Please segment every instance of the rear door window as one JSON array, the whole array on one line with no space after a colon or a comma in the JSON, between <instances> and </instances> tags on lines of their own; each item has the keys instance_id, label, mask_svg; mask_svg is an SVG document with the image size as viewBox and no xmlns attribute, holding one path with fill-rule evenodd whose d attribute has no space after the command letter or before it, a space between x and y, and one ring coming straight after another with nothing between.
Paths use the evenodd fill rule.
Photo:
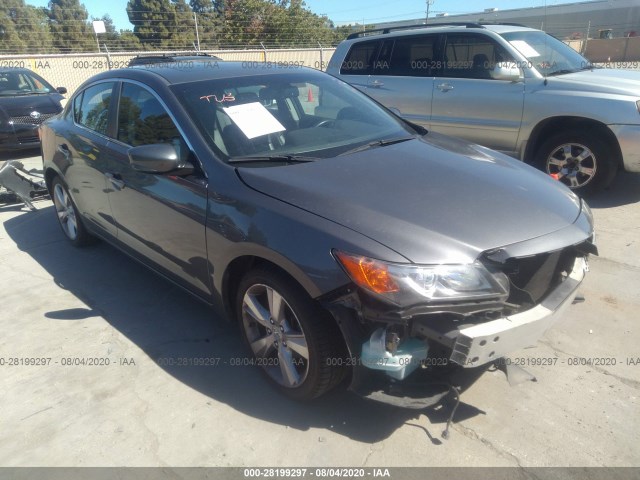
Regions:
<instances>
[{"instance_id":1,"label":"rear door window","mask_svg":"<svg viewBox=\"0 0 640 480\"><path fill-rule=\"evenodd\" d=\"M374 75L402 76L411 76L416 77L431 76L433 71L438 64L434 59L436 55L438 35L419 35L421 36L402 37L385 41L378 57L374 64Z\"/></svg>"}]
</instances>

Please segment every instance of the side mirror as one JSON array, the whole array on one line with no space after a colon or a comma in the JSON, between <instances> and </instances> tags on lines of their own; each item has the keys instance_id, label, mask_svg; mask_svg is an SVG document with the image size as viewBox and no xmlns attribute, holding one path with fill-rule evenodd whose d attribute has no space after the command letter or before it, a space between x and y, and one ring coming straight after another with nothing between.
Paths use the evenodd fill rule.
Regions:
<instances>
[{"instance_id":1,"label":"side mirror","mask_svg":"<svg viewBox=\"0 0 640 480\"><path fill-rule=\"evenodd\" d=\"M67 94L67 92L68 92L66 87L57 87L56 90L58 93L63 94Z\"/></svg>"},{"instance_id":2,"label":"side mirror","mask_svg":"<svg viewBox=\"0 0 640 480\"><path fill-rule=\"evenodd\" d=\"M194 169L193 165L181 159L175 147L170 144L150 144L131 148L128 152L129 160L131 167L135 170L141 172L154 174L173 173L177 175L188 175L193 173Z\"/></svg>"},{"instance_id":3,"label":"side mirror","mask_svg":"<svg viewBox=\"0 0 640 480\"><path fill-rule=\"evenodd\" d=\"M493 69L490 73L492 79L513 82L517 82L521 80L522 76L521 71L515 63L507 62L503 62L501 63L497 63Z\"/></svg>"}]
</instances>

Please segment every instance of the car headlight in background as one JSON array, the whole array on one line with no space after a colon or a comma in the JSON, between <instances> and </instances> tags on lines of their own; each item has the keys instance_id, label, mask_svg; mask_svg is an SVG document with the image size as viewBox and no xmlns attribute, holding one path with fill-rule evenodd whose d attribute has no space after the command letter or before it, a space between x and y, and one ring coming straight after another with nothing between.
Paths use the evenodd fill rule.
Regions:
<instances>
[{"instance_id":1,"label":"car headlight in background","mask_svg":"<svg viewBox=\"0 0 640 480\"><path fill-rule=\"evenodd\" d=\"M366 257L334 251L333 254L349 276L357 285L398 305L407 306L426 301L474 301L507 297L509 293L509 282L506 276L500 272L492 274L481 263L450 265L438 265L424 266L389 263Z\"/></svg>"}]
</instances>

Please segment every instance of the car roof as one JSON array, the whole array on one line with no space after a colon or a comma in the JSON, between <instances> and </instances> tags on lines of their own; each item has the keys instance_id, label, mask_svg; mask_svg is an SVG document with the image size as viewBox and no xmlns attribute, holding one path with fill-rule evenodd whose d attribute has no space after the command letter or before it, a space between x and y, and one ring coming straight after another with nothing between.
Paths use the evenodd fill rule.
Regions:
<instances>
[{"instance_id":1,"label":"car roof","mask_svg":"<svg viewBox=\"0 0 640 480\"><path fill-rule=\"evenodd\" d=\"M34 73L32 70L22 67L0 67L0 73L21 72L25 72Z\"/></svg>"},{"instance_id":2,"label":"car roof","mask_svg":"<svg viewBox=\"0 0 640 480\"><path fill-rule=\"evenodd\" d=\"M178 62L186 60L193 60L202 61L213 60L222 61L222 59L213 55L205 53L195 53L191 54L144 54L138 55L129 61L131 66L153 63L174 62Z\"/></svg>"},{"instance_id":3,"label":"car roof","mask_svg":"<svg viewBox=\"0 0 640 480\"><path fill-rule=\"evenodd\" d=\"M218 62L213 59L209 62L202 60L188 64L179 64L139 65L127 68L119 69L101 73L91 78L88 82L117 78L123 78L141 81L156 81L160 78L169 84L178 84L196 81L243 77L257 75L271 75L292 72L303 72L321 75L325 74L309 67L295 66L284 68L264 68L264 62Z\"/></svg>"},{"instance_id":4,"label":"car roof","mask_svg":"<svg viewBox=\"0 0 640 480\"><path fill-rule=\"evenodd\" d=\"M517 31L541 31L518 24L487 24L461 23L437 24L435 23L430 25L412 25L375 30L370 33L366 32L357 32L349 36L347 40L357 41L370 40L374 40L378 38L389 38L407 36L411 35L436 34L447 32L474 32L486 30L499 34Z\"/></svg>"}]
</instances>

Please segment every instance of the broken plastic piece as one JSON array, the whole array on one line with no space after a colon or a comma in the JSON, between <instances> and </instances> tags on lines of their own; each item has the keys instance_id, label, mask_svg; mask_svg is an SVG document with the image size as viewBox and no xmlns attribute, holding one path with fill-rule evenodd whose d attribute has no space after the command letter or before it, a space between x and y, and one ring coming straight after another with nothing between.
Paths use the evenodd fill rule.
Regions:
<instances>
[{"instance_id":1,"label":"broken plastic piece","mask_svg":"<svg viewBox=\"0 0 640 480\"><path fill-rule=\"evenodd\" d=\"M410 338L400 342L394 355L386 349L387 340L386 330L382 328L377 328L373 333L368 341L363 344L362 353L362 364L366 367L376 370L381 370L391 377L400 380L404 379L420 365L420 362L426 358L428 353L428 347L424 341Z\"/></svg>"}]
</instances>

